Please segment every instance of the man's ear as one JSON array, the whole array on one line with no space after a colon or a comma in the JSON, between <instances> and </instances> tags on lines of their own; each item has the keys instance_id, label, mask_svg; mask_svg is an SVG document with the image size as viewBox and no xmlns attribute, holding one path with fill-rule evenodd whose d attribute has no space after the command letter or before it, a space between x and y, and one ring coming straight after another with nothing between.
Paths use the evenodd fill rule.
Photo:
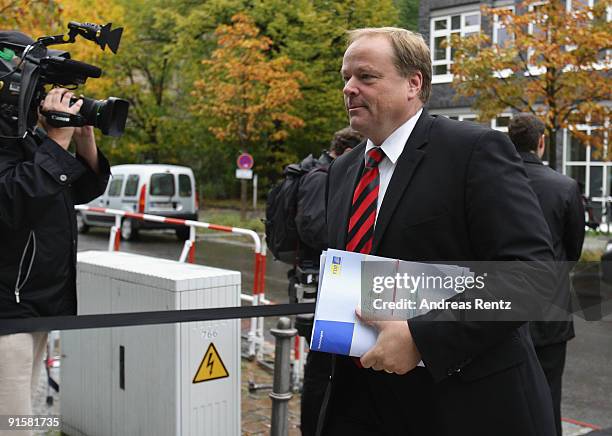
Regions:
<instances>
[{"instance_id":1,"label":"man's ear","mask_svg":"<svg viewBox=\"0 0 612 436\"><path fill-rule=\"evenodd\" d=\"M422 88L423 80L422 74L420 71L416 71L408 80L408 85L410 96L413 96L418 97L419 94Z\"/></svg>"},{"instance_id":2,"label":"man's ear","mask_svg":"<svg viewBox=\"0 0 612 436\"><path fill-rule=\"evenodd\" d=\"M537 154L541 159L544 154L545 150L545 134L542 134L539 139L537 150Z\"/></svg>"}]
</instances>

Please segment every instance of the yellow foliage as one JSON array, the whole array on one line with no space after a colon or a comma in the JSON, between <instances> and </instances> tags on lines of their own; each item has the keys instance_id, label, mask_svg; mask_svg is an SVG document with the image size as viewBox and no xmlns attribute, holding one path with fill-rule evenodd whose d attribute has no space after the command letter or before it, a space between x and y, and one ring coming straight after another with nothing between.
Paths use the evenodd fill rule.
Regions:
<instances>
[{"instance_id":1,"label":"yellow foliage","mask_svg":"<svg viewBox=\"0 0 612 436\"><path fill-rule=\"evenodd\" d=\"M548 132L552 134L562 128L568 128L584 140L597 147L601 147L604 136L609 136L610 123L603 123L610 114L610 108L602 103L612 95L612 84L609 77L611 63L610 52L612 45L612 23L606 19L607 9L612 6L612 0L599 1L594 8L579 4L568 12L564 2L556 1L525 0L521 5L520 12L516 13L510 9L482 7L482 13L491 20L496 14L511 38L506 45L493 44L489 36L483 33L466 38L453 38L451 42L455 55L452 71L454 75L453 85L460 96L475 97L474 106L482 119L491 119L508 108L539 115L546 124ZM588 122L595 127L594 134L588 137L579 131L577 125Z\"/></svg>"},{"instance_id":2,"label":"yellow foliage","mask_svg":"<svg viewBox=\"0 0 612 436\"><path fill-rule=\"evenodd\" d=\"M35 40L39 37L49 35L68 34L67 26L70 21L87 22L102 24L113 22L113 27L121 27L121 18L124 13L122 7L116 4L114 0L63 0L59 1L47 0L0 0L0 28L7 30L19 30L29 35ZM71 58L96 65L103 56L113 56L109 50L103 51L93 42L77 37L75 44L55 45L50 48L71 52ZM112 79L104 77L89 81L86 85L87 91L95 93L99 89L106 88L112 83Z\"/></svg>"},{"instance_id":3,"label":"yellow foliage","mask_svg":"<svg viewBox=\"0 0 612 436\"><path fill-rule=\"evenodd\" d=\"M232 25L220 25L216 30L218 48L213 52L211 58L201 61L204 68L203 79L196 81L194 95L197 101L193 108L200 114L211 117L217 121L211 130L218 140L236 142L245 147L259 141L264 137L274 140L282 140L288 136L289 130L301 127L304 123L302 119L289 113L293 102L302 98L299 83L304 77L300 71L289 71L291 61L285 57L270 58L270 48L272 41L267 37L259 35L259 30L247 14L236 14L232 19Z\"/></svg>"}]
</instances>

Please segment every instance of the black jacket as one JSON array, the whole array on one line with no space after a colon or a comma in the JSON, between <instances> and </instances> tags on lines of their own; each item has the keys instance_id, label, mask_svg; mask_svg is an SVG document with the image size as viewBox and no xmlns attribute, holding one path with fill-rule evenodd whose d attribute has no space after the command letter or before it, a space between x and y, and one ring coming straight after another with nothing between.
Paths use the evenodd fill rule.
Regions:
<instances>
[{"instance_id":1,"label":"black jacket","mask_svg":"<svg viewBox=\"0 0 612 436\"><path fill-rule=\"evenodd\" d=\"M109 164L105 157L98 150L100 177L79 156L75 157L49 138L28 138L20 143L13 141L0 143L0 318L17 318L76 314L76 265L77 235L74 205L87 202L103 193L110 175Z\"/></svg>"},{"instance_id":2,"label":"black jacket","mask_svg":"<svg viewBox=\"0 0 612 436\"><path fill-rule=\"evenodd\" d=\"M296 228L298 232L301 243L311 249L314 263L318 265L321 251L327 247L327 233L326 218L325 189L327 181L327 172L329 164L325 164L313 169L301 178L298 190L298 194L296 218Z\"/></svg>"},{"instance_id":3,"label":"black jacket","mask_svg":"<svg viewBox=\"0 0 612 436\"><path fill-rule=\"evenodd\" d=\"M327 170L333 159L325 150L319 158L315 159L310 155L300 163L300 168L307 173L300 178L297 194L297 203L295 221L295 225L299 238L300 249L299 256L300 263L308 262L315 266L319 265L321 251L327 248L327 237L325 191L327 180Z\"/></svg>"},{"instance_id":4,"label":"black jacket","mask_svg":"<svg viewBox=\"0 0 612 436\"><path fill-rule=\"evenodd\" d=\"M584 209L581 194L577 182L571 178L561 174L544 165L540 159L532 153L520 153L528 176L530 185L537 196L552 237L555 260L562 263L578 261L581 254L585 231ZM530 329L535 346L544 346L566 341L574 337L573 323L571 319L565 322L530 323ZM570 308L570 286L568 273L570 269L566 268L560 275L556 294L553 301L556 306Z\"/></svg>"}]
</instances>

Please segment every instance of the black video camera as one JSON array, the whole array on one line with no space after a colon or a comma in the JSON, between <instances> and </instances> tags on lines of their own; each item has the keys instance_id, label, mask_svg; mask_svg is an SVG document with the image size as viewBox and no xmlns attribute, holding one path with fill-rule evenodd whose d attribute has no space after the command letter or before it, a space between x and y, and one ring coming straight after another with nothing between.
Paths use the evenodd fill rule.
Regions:
<instances>
[{"instance_id":1,"label":"black video camera","mask_svg":"<svg viewBox=\"0 0 612 436\"><path fill-rule=\"evenodd\" d=\"M289 283L288 290L290 303L316 303L319 277L319 268L311 261L303 261L293 269L288 272ZM312 333L314 317L314 313L296 315L295 324L299 336L305 337L309 343Z\"/></svg>"},{"instance_id":2,"label":"black video camera","mask_svg":"<svg viewBox=\"0 0 612 436\"><path fill-rule=\"evenodd\" d=\"M17 119L17 130L15 139L24 137L27 131L36 125L40 103L46 95L45 85L59 86L73 89L85 83L88 78L99 78L102 73L101 69L93 65L71 59L67 51L48 49L50 45L74 43L77 35L96 42L104 50L107 45L113 53L117 52L123 28L111 29L111 23L101 26L96 24L70 22L68 26L69 31L68 35L42 36L35 42L20 32L0 32L0 115L6 119ZM74 115L61 112L42 112L48 123L54 127L61 127L91 125L101 130L104 135L119 136L123 134L128 114L129 101L111 96L106 100L98 100L82 97L83 104L78 114ZM72 98L71 103L77 102L78 98Z\"/></svg>"}]
</instances>

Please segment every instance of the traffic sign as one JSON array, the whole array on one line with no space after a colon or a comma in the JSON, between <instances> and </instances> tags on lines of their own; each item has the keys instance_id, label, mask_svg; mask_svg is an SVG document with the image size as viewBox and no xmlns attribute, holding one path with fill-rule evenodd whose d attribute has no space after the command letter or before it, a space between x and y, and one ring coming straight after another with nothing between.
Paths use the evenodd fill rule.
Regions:
<instances>
[{"instance_id":1,"label":"traffic sign","mask_svg":"<svg viewBox=\"0 0 612 436\"><path fill-rule=\"evenodd\" d=\"M254 164L254 160L252 156L248 153L242 153L237 159L237 164L238 168L243 169L248 169L246 170L252 169L252 168Z\"/></svg>"},{"instance_id":2,"label":"traffic sign","mask_svg":"<svg viewBox=\"0 0 612 436\"><path fill-rule=\"evenodd\" d=\"M236 169L236 178L239 179L245 179L249 180L253 178L253 170L249 169Z\"/></svg>"}]
</instances>

